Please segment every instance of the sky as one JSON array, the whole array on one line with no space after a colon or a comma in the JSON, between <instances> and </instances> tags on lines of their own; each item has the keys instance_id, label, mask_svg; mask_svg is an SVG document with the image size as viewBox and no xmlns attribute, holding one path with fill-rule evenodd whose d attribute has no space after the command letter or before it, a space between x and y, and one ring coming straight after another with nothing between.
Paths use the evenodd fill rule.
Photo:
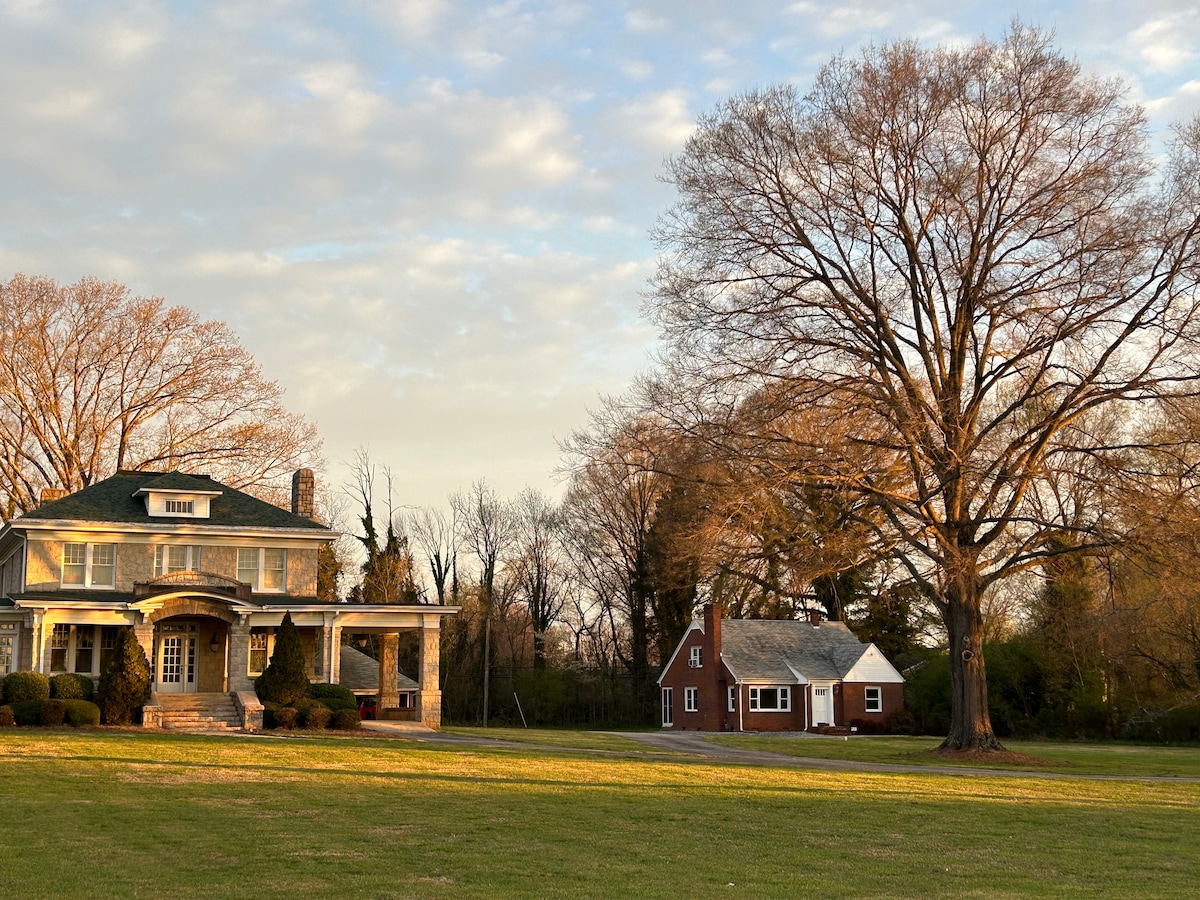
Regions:
<instances>
[{"instance_id":1,"label":"sky","mask_svg":"<svg viewBox=\"0 0 1200 900\"><path fill-rule=\"evenodd\" d=\"M316 424L324 440L325 480L335 488L345 483L357 449L391 470L396 504L444 506L447 496L481 478L506 497L528 485L559 494L560 440L584 425L602 395L621 393L652 361L656 332L642 316L643 293L657 262L650 231L674 197L661 178L664 159L680 150L698 118L732 94L788 80L805 86L833 55L900 38L953 45L1001 35L1013 19L1055 30L1059 46L1090 72L1123 79L1160 138L1172 122L1200 114L1200 5L1194 0L992 2L867 0L595 2L461 2L442 0L68 3L0 0L0 279L21 271L69 283L91 275L228 322L270 377L286 388L286 405Z\"/></svg>"}]
</instances>

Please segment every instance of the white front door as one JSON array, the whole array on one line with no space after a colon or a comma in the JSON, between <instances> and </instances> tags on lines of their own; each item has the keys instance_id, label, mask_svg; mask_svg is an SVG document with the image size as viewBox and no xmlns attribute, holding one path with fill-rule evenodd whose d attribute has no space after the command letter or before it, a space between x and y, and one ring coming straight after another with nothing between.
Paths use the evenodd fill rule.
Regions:
<instances>
[{"instance_id":1,"label":"white front door","mask_svg":"<svg viewBox=\"0 0 1200 900\"><path fill-rule=\"evenodd\" d=\"M814 726L825 725L833 725L833 712L832 691L829 686L819 687L815 685L812 689L812 722Z\"/></svg>"},{"instance_id":2,"label":"white front door","mask_svg":"<svg viewBox=\"0 0 1200 900\"><path fill-rule=\"evenodd\" d=\"M195 692L197 688L196 677L196 636L183 634L163 634L160 639L156 663L156 675L157 689L161 692Z\"/></svg>"}]
</instances>

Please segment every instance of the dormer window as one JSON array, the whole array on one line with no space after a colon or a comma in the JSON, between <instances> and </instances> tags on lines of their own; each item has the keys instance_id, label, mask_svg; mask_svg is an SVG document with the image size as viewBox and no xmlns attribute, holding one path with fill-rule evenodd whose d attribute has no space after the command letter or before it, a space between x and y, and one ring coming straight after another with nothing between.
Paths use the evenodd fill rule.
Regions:
<instances>
[{"instance_id":1,"label":"dormer window","mask_svg":"<svg viewBox=\"0 0 1200 900\"><path fill-rule=\"evenodd\" d=\"M164 503L165 511L168 514L186 515L190 516L194 515L194 508L195 504L194 500L166 499Z\"/></svg>"}]
</instances>

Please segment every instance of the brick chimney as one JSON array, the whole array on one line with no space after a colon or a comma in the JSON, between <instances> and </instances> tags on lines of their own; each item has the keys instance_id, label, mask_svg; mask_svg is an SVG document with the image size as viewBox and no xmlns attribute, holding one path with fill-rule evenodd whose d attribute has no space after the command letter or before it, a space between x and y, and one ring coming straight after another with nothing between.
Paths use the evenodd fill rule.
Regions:
<instances>
[{"instance_id":1,"label":"brick chimney","mask_svg":"<svg viewBox=\"0 0 1200 900\"><path fill-rule=\"evenodd\" d=\"M310 519L314 519L315 507L314 499L315 479L313 471L307 468L302 468L295 472L292 479L291 498L291 513Z\"/></svg>"},{"instance_id":2,"label":"brick chimney","mask_svg":"<svg viewBox=\"0 0 1200 900\"><path fill-rule=\"evenodd\" d=\"M820 627L821 621L821 612L817 609L808 610L810 624L815 628Z\"/></svg>"},{"instance_id":3,"label":"brick chimney","mask_svg":"<svg viewBox=\"0 0 1200 900\"><path fill-rule=\"evenodd\" d=\"M66 496L68 492L62 488L58 488L46 487L41 490L40 497L40 506L60 499Z\"/></svg>"},{"instance_id":4,"label":"brick chimney","mask_svg":"<svg viewBox=\"0 0 1200 900\"><path fill-rule=\"evenodd\" d=\"M711 660L715 672L721 651L721 618L719 613L712 604L706 604L703 609L703 623L707 658Z\"/></svg>"}]
</instances>

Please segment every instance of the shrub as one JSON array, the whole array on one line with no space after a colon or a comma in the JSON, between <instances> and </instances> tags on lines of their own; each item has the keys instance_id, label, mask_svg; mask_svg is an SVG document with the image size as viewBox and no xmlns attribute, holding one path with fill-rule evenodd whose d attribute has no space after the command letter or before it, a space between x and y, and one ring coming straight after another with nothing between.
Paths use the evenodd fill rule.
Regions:
<instances>
[{"instance_id":1,"label":"shrub","mask_svg":"<svg viewBox=\"0 0 1200 900\"><path fill-rule=\"evenodd\" d=\"M305 717L304 727L309 730L323 730L327 728L333 714L331 710L326 707L317 706L310 709Z\"/></svg>"},{"instance_id":2,"label":"shrub","mask_svg":"<svg viewBox=\"0 0 1200 900\"><path fill-rule=\"evenodd\" d=\"M53 727L63 725L65 720L66 706L66 701L55 699L44 700L41 708L40 721L40 725Z\"/></svg>"},{"instance_id":3,"label":"shrub","mask_svg":"<svg viewBox=\"0 0 1200 900\"><path fill-rule=\"evenodd\" d=\"M357 709L338 709L332 713L332 717L330 723L330 728L341 730L356 730L361 729L361 721Z\"/></svg>"},{"instance_id":4,"label":"shrub","mask_svg":"<svg viewBox=\"0 0 1200 900\"><path fill-rule=\"evenodd\" d=\"M323 701L331 710L357 708L357 699L350 689L338 684L315 683L310 685L308 696Z\"/></svg>"},{"instance_id":5,"label":"shrub","mask_svg":"<svg viewBox=\"0 0 1200 900\"><path fill-rule=\"evenodd\" d=\"M95 703L82 699L73 699L63 701L65 708L65 720L67 724L73 727L98 726L101 718L100 709Z\"/></svg>"},{"instance_id":6,"label":"shrub","mask_svg":"<svg viewBox=\"0 0 1200 900\"><path fill-rule=\"evenodd\" d=\"M298 714L296 708L284 706L278 709L275 713L275 717L276 727L280 729L291 730L297 725Z\"/></svg>"},{"instance_id":7,"label":"shrub","mask_svg":"<svg viewBox=\"0 0 1200 900\"><path fill-rule=\"evenodd\" d=\"M16 725L27 727L36 726L41 723L41 714L42 706L45 701L41 700L26 700L15 702L11 704Z\"/></svg>"},{"instance_id":8,"label":"shrub","mask_svg":"<svg viewBox=\"0 0 1200 900\"><path fill-rule=\"evenodd\" d=\"M0 707L0 727L6 727L15 726L16 722L13 710L11 706L5 705Z\"/></svg>"},{"instance_id":9,"label":"shrub","mask_svg":"<svg viewBox=\"0 0 1200 900\"><path fill-rule=\"evenodd\" d=\"M97 699L105 724L127 725L132 723L135 715L150 700L151 688L150 666L144 651L131 628L123 630L110 660L101 676L97 692Z\"/></svg>"},{"instance_id":10,"label":"shrub","mask_svg":"<svg viewBox=\"0 0 1200 900\"><path fill-rule=\"evenodd\" d=\"M290 705L297 710L298 715L297 722L298 726L305 726L310 711L317 709L329 709L323 701L305 697Z\"/></svg>"},{"instance_id":11,"label":"shrub","mask_svg":"<svg viewBox=\"0 0 1200 900\"><path fill-rule=\"evenodd\" d=\"M50 688L49 681L44 674L30 671L8 673L4 680L3 695L7 703L12 703L33 700L46 700L50 698Z\"/></svg>"},{"instance_id":12,"label":"shrub","mask_svg":"<svg viewBox=\"0 0 1200 900\"><path fill-rule=\"evenodd\" d=\"M88 676L76 673L57 674L50 678L50 696L57 699L68 700L90 700L93 695L93 683Z\"/></svg>"},{"instance_id":13,"label":"shrub","mask_svg":"<svg viewBox=\"0 0 1200 900\"><path fill-rule=\"evenodd\" d=\"M266 730L278 728L277 714L281 705L267 701L261 701L263 706L263 728Z\"/></svg>"},{"instance_id":14,"label":"shrub","mask_svg":"<svg viewBox=\"0 0 1200 900\"><path fill-rule=\"evenodd\" d=\"M292 706L297 701L307 697L310 684L306 671L304 654L300 639L289 612L285 614L281 624L275 635L275 645L268 668L255 680L255 689L259 699Z\"/></svg>"}]
</instances>

